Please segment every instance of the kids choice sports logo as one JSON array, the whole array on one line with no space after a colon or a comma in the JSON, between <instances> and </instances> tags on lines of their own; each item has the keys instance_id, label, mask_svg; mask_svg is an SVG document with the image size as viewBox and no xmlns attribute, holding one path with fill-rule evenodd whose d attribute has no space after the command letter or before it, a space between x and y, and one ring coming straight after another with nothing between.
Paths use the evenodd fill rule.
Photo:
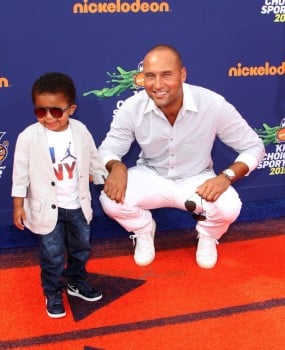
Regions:
<instances>
[{"instance_id":1,"label":"kids choice sports logo","mask_svg":"<svg viewBox=\"0 0 285 350\"><path fill-rule=\"evenodd\" d=\"M260 13L264 15L269 15L273 16L274 20L273 21L277 23L279 22L284 23L285 21L285 0L265 0L263 6L262 4Z\"/></svg>"},{"instance_id":2,"label":"kids choice sports logo","mask_svg":"<svg viewBox=\"0 0 285 350\"><path fill-rule=\"evenodd\" d=\"M147 12L155 13L159 13L170 12L170 5L165 1L160 2L152 1L135 0L130 2L122 0L116 0L107 2L92 2L87 0L83 0L83 4L78 2L73 5L73 14L98 14L105 13L109 14L116 13L149 13Z\"/></svg>"},{"instance_id":3,"label":"kids choice sports logo","mask_svg":"<svg viewBox=\"0 0 285 350\"><path fill-rule=\"evenodd\" d=\"M107 84L111 84L110 87L105 87L99 90L96 89L83 93L83 96L94 95L100 98L104 99L109 98L114 96L118 96L125 91L128 90L134 91L135 94L139 89L144 88L144 76L142 70L142 60L138 65L137 69L127 71L120 67L117 67L117 73L115 72L111 73L107 72L107 74L110 78L110 80L107 80ZM125 100L119 100L116 105L116 109L113 110L113 117L115 116L120 108L123 104Z\"/></svg>"},{"instance_id":4,"label":"kids choice sports logo","mask_svg":"<svg viewBox=\"0 0 285 350\"><path fill-rule=\"evenodd\" d=\"M283 118L282 118L279 126L270 127L267 123L263 123L263 128L259 129L255 129L257 133L262 140L265 146L272 143L274 144L279 143L285 142L285 117Z\"/></svg>"},{"instance_id":5,"label":"kids choice sports logo","mask_svg":"<svg viewBox=\"0 0 285 350\"><path fill-rule=\"evenodd\" d=\"M266 152L266 153L261 163L259 164L258 169L262 169L269 168L270 170L269 175L285 175L285 118L281 118L280 125L272 127L263 122L263 128L259 129L254 129L262 140L265 146L272 144L275 148L272 152Z\"/></svg>"},{"instance_id":6,"label":"kids choice sports logo","mask_svg":"<svg viewBox=\"0 0 285 350\"><path fill-rule=\"evenodd\" d=\"M106 72L110 79L105 82L109 85L100 89L96 89L89 91L83 93L83 96L94 95L102 99L110 98L111 97L118 96L127 90L133 91L135 95L139 89L144 88L144 76L142 70L142 60L138 65L137 69L129 70L130 71L125 70L121 67L117 67L117 72L110 73ZM113 111L113 118L117 113L119 109L120 109L124 102L124 100L117 100L116 107Z\"/></svg>"},{"instance_id":7,"label":"kids choice sports logo","mask_svg":"<svg viewBox=\"0 0 285 350\"><path fill-rule=\"evenodd\" d=\"M122 93L127 90L138 90L144 87L144 78L142 70L142 62L140 62L137 69L127 71L121 67L117 67L117 72L110 73L106 72L110 79L105 82L110 86L99 89L101 90L96 89L89 91L83 93L83 96L94 95L100 98L109 98L114 96L118 96Z\"/></svg>"},{"instance_id":8,"label":"kids choice sports logo","mask_svg":"<svg viewBox=\"0 0 285 350\"><path fill-rule=\"evenodd\" d=\"M228 71L228 76L231 77L242 77L263 76L278 76L285 75L285 61L284 61L278 66L272 65L268 62L265 62L265 64L260 66L246 66L241 63L238 63L236 67L230 67Z\"/></svg>"},{"instance_id":9,"label":"kids choice sports logo","mask_svg":"<svg viewBox=\"0 0 285 350\"><path fill-rule=\"evenodd\" d=\"M3 142L2 140L3 136L7 133L5 132L0 132L0 177L1 179L4 169L5 171L6 166L2 166L2 164L5 160L6 159L8 154L8 150L9 142L5 140Z\"/></svg>"}]
</instances>

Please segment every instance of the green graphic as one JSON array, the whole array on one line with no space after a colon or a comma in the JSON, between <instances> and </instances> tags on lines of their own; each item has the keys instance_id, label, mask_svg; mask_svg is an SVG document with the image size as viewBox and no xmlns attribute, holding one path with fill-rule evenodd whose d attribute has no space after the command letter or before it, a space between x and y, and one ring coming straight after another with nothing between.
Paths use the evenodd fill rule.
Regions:
<instances>
[{"instance_id":1,"label":"green graphic","mask_svg":"<svg viewBox=\"0 0 285 350\"><path fill-rule=\"evenodd\" d=\"M285 128L279 127L281 126L270 127L268 124L264 123L263 124L263 129L255 129L255 130L260 138L261 138L265 146L271 143L277 143L283 141L283 135L281 136L281 132L283 133L283 131Z\"/></svg>"},{"instance_id":2,"label":"green graphic","mask_svg":"<svg viewBox=\"0 0 285 350\"><path fill-rule=\"evenodd\" d=\"M136 83L136 77L140 72L136 70L127 71L120 67L117 67L117 71L120 73L111 73L107 72L107 75L112 79L107 81L107 83L111 83L113 85L110 88L106 87L100 90L94 90L83 93L83 96L87 96L93 94L100 98L107 98L115 96L119 96L123 92L129 89L134 90L141 87Z\"/></svg>"}]
</instances>

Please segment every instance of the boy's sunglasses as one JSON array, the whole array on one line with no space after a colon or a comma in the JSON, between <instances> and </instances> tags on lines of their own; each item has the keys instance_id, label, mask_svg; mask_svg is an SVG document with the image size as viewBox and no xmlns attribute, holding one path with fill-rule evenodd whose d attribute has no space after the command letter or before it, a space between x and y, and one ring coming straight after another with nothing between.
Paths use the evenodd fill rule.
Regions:
<instances>
[{"instance_id":1,"label":"boy's sunglasses","mask_svg":"<svg viewBox=\"0 0 285 350\"><path fill-rule=\"evenodd\" d=\"M52 117L57 118L61 118L64 112L67 111L70 106L68 106L64 109L62 109L58 107L38 107L34 109L34 114L35 114L37 118L43 118L47 113L48 110Z\"/></svg>"}]
</instances>

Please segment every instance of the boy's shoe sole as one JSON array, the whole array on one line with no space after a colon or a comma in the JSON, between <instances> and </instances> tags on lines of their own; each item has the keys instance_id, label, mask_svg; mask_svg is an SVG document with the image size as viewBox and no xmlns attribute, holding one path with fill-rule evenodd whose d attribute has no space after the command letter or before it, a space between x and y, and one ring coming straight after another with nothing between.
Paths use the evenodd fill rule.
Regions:
<instances>
[{"instance_id":1,"label":"boy's shoe sole","mask_svg":"<svg viewBox=\"0 0 285 350\"><path fill-rule=\"evenodd\" d=\"M62 318L66 316L66 311L64 310L61 312L57 313L53 313L49 312L47 308L46 309L47 315L51 318ZM47 299L46 301L46 306L47 304Z\"/></svg>"},{"instance_id":2,"label":"boy's shoe sole","mask_svg":"<svg viewBox=\"0 0 285 350\"><path fill-rule=\"evenodd\" d=\"M62 318L66 316L66 312L58 314L49 313L47 309L47 313L50 318Z\"/></svg>"},{"instance_id":3,"label":"boy's shoe sole","mask_svg":"<svg viewBox=\"0 0 285 350\"><path fill-rule=\"evenodd\" d=\"M78 288L75 287L68 284L67 287L67 292L69 295L77 297L82 299L86 301L97 301L103 298L101 293L97 291L96 295L93 297L89 297L82 295L78 289Z\"/></svg>"}]
</instances>

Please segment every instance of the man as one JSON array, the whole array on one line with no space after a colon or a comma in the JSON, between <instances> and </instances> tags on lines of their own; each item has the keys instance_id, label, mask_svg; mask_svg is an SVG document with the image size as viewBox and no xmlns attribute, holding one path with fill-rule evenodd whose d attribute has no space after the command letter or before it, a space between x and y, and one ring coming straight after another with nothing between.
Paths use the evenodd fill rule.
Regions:
<instances>
[{"instance_id":1,"label":"man","mask_svg":"<svg viewBox=\"0 0 285 350\"><path fill-rule=\"evenodd\" d=\"M150 50L146 55L143 62L144 82L145 90L140 92L126 100L114 118L109 132L99 148L99 152L109 172L100 199L104 212L122 225L126 230L134 233L129 237L136 241L134 257L136 264L143 266L150 264L155 258L154 238L156 226L149 209L165 207L172 207L195 212L197 219L198 244L196 254L197 264L203 268L213 268L217 261L217 242L240 213L241 202L237 193L231 184L254 170L262 159L264 152L264 147L262 142L233 106L226 101L222 96L201 87L186 84L186 69L183 65L179 52L171 46L159 45ZM216 175L213 169L213 162L211 156L212 148L216 137L236 151L239 155L224 171ZM121 160L128 150L135 139L141 150L136 166L128 170Z\"/></svg>"}]
</instances>

